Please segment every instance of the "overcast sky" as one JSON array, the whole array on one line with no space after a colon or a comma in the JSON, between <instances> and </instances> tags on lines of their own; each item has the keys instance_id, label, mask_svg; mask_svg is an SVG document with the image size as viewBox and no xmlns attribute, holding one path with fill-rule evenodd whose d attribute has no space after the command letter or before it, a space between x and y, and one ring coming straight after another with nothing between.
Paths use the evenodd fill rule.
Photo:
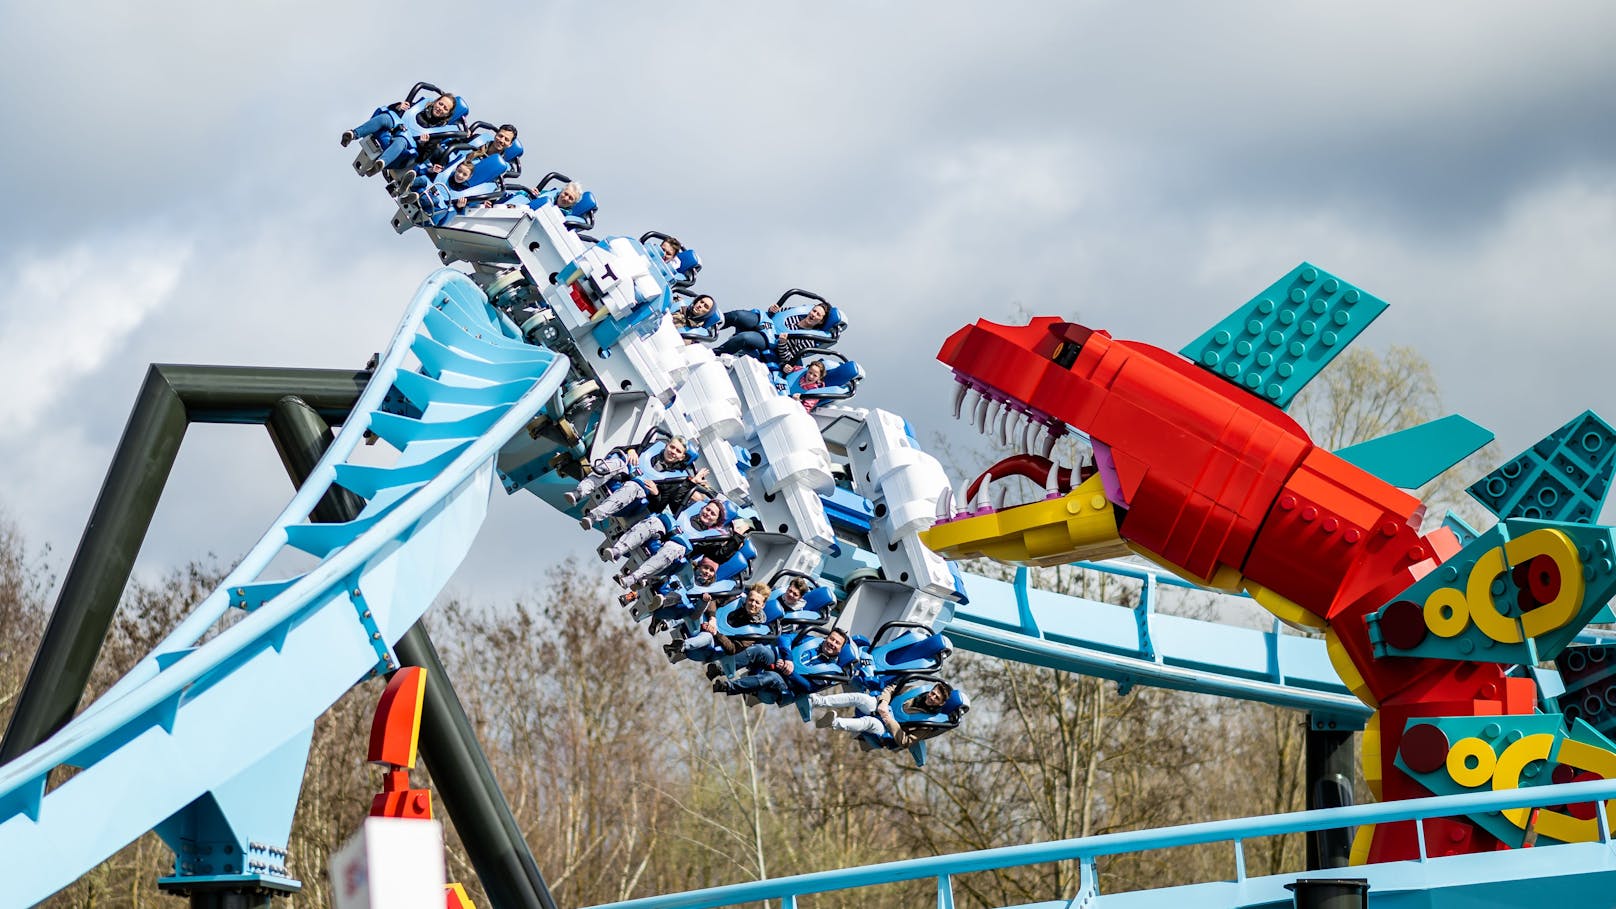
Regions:
<instances>
[{"instance_id":1,"label":"overcast sky","mask_svg":"<svg viewBox=\"0 0 1616 909\"><path fill-rule=\"evenodd\" d=\"M1616 277L1616 7L1601 3L1408 3L444 4L28 3L0 0L0 75L11 109L0 159L11 215L0 229L0 359L11 372L0 406L0 505L64 570L149 362L357 367L383 345L414 288L437 264L424 235L394 236L382 186L354 177L336 136L423 78L465 95L476 117L521 126L529 175L562 169L598 193L606 232L674 232L703 255L701 286L726 308L764 305L788 287L815 289L843 307L853 325L842 345L871 375L857 401L905 413L921 433L956 432L934 351L950 330L976 317L1051 312L1175 350L1305 258L1392 303L1359 345L1415 344L1433 361L1450 407L1495 430L1509 455L1589 406L1616 418L1616 393L1605 379ZM193 428L139 564L147 574L211 553L231 562L251 545L291 491L264 432L240 427ZM480 599L520 592L560 553L584 550L587 538L529 496L496 497L488 530L455 589Z\"/></svg>"}]
</instances>

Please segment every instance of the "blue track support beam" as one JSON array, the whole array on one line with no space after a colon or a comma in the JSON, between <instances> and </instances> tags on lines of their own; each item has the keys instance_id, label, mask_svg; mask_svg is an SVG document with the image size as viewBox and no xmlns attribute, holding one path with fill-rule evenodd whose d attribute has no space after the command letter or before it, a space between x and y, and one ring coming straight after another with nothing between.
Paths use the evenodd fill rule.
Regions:
<instances>
[{"instance_id":1,"label":"blue track support beam","mask_svg":"<svg viewBox=\"0 0 1616 909\"><path fill-rule=\"evenodd\" d=\"M1112 680L1125 687L1138 684L1244 699L1332 715L1348 729L1360 728L1372 711L1347 690L1330 665L1322 639L1280 633L1278 627L1267 632L1153 612L1155 573L1110 564L1093 568L1140 579L1147 593L1138 607L1131 608L1030 588L1019 573L1016 584L970 575L965 576L968 603L957 606L946 631L959 649ZM1165 575L1158 582L1172 583Z\"/></svg>"}]
</instances>

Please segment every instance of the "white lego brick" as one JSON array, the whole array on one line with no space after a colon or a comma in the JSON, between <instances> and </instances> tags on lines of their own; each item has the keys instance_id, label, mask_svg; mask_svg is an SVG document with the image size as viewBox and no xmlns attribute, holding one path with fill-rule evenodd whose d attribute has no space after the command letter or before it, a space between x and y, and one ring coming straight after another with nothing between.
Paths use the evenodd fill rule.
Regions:
<instances>
[{"instance_id":1,"label":"white lego brick","mask_svg":"<svg viewBox=\"0 0 1616 909\"><path fill-rule=\"evenodd\" d=\"M685 350L700 349L704 356L693 357L686 369L678 400L681 407L701 432L728 439L737 439L743 432L741 401L728 372L706 349L693 344Z\"/></svg>"},{"instance_id":2,"label":"white lego brick","mask_svg":"<svg viewBox=\"0 0 1616 909\"><path fill-rule=\"evenodd\" d=\"M930 455L914 447L902 447L875 458L872 472L886 513L881 519L888 524L889 535L896 538L912 535L928 528L935 522L936 503L943 490L949 487L947 475L938 461Z\"/></svg>"},{"instance_id":3,"label":"white lego brick","mask_svg":"<svg viewBox=\"0 0 1616 909\"><path fill-rule=\"evenodd\" d=\"M434 820L369 817L365 820L356 834L330 857L329 870L336 909L443 909L446 880L442 826Z\"/></svg>"},{"instance_id":4,"label":"white lego brick","mask_svg":"<svg viewBox=\"0 0 1616 909\"><path fill-rule=\"evenodd\" d=\"M708 484L717 490L728 499L736 503L749 504L752 500L748 480L738 467L736 450L728 440L720 437L710 439L703 433L696 436L704 464L709 470Z\"/></svg>"},{"instance_id":5,"label":"white lego brick","mask_svg":"<svg viewBox=\"0 0 1616 909\"><path fill-rule=\"evenodd\" d=\"M921 624L936 630L952 616L952 602L917 589L906 601L896 620Z\"/></svg>"},{"instance_id":6,"label":"white lego brick","mask_svg":"<svg viewBox=\"0 0 1616 909\"><path fill-rule=\"evenodd\" d=\"M756 435L757 449L761 454L764 478L762 492L772 494L789 485L797 485L824 494L831 492L834 484L828 452L814 420L798 402L776 392L765 366L749 358L737 358L729 365L743 404L743 422L748 436Z\"/></svg>"},{"instance_id":7,"label":"white lego brick","mask_svg":"<svg viewBox=\"0 0 1616 909\"><path fill-rule=\"evenodd\" d=\"M622 336L614 346L612 357L604 361L597 360L596 368L603 372L610 369L625 373L620 364L611 364L611 360L623 358L635 375L625 377L630 381L639 380L635 386L660 399L668 400L675 387L671 369L680 359L676 348L670 346L668 334L672 334L674 344L681 343L666 317L649 337L632 330ZM621 378L609 388L616 391L621 385Z\"/></svg>"},{"instance_id":8,"label":"white lego brick","mask_svg":"<svg viewBox=\"0 0 1616 909\"><path fill-rule=\"evenodd\" d=\"M754 486L751 500L763 530L772 533L791 535L816 551L822 551L834 543L834 535L818 493L813 490L794 483L772 492L762 489L760 482Z\"/></svg>"},{"instance_id":9,"label":"white lego brick","mask_svg":"<svg viewBox=\"0 0 1616 909\"><path fill-rule=\"evenodd\" d=\"M761 531L752 534L751 539L758 552L758 558L753 562L754 577L766 581L774 577L782 570L792 570L811 576L818 576L823 563L823 550L786 535Z\"/></svg>"},{"instance_id":10,"label":"white lego brick","mask_svg":"<svg viewBox=\"0 0 1616 909\"><path fill-rule=\"evenodd\" d=\"M916 535L906 535L895 540L888 535L884 522L874 521L870 531L871 549L881 561L883 573L888 579L911 585L935 596L946 597L953 595L953 578L945 560L924 546Z\"/></svg>"},{"instance_id":11,"label":"white lego brick","mask_svg":"<svg viewBox=\"0 0 1616 909\"><path fill-rule=\"evenodd\" d=\"M812 418L799 403L788 398L780 397L754 407L752 414L764 463L760 472L767 493L775 493L790 486L798 486L823 494L829 494L835 487L828 452Z\"/></svg>"}]
</instances>

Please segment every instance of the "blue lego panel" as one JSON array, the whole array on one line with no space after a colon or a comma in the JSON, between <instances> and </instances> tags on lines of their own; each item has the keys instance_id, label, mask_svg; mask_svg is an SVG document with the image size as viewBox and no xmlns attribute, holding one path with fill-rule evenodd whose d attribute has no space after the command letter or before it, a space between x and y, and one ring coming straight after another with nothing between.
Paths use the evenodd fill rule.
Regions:
<instances>
[{"instance_id":1,"label":"blue lego panel","mask_svg":"<svg viewBox=\"0 0 1616 909\"><path fill-rule=\"evenodd\" d=\"M1442 418L1339 450L1337 456L1400 488L1417 489L1493 440L1494 433L1454 413Z\"/></svg>"},{"instance_id":2,"label":"blue lego panel","mask_svg":"<svg viewBox=\"0 0 1616 909\"><path fill-rule=\"evenodd\" d=\"M1458 542L1461 547L1467 546L1479 536L1479 532L1460 516L1450 510L1444 518L1441 526L1453 532Z\"/></svg>"},{"instance_id":3,"label":"blue lego panel","mask_svg":"<svg viewBox=\"0 0 1616 909\"><path fill-rule=\"evenodd\" d=\"M1616 465L1616 430L1591 411L1586 411L1526 451L1469 487L1466 492L1500 518L1517 517L1588 524L1595 520L1602 509Z\"/></svg>"},{"instance_id":4,"label":"blue lego panel","mask_svg":"<svg viewBox=\"0 0 1616 909\"><path fill-rule=\"evenodd\" d=\"M1282 408L1388 306L1385 302L1305 262L1180 351L1186 357L1223 378Z\"/></svg>"},{"instance_id":5,"label":"blue lego panel","mask_svg":"<svg viewBox=\"0 0 1616 909\"><path fill-rule=\"evenodd\" d=\"M1555 699L1567 718L1580 718L1608 737L1616 734L1616 648L1607 644L1569 647L1554 660L1566 690Z\"/></svg>"},{"instance_id":6,"label":"blue lego panel","mask_svg":"<svg viewBox=\"0 0 1616 909\"><path fill-rule=\"evenodd\" d=\"M873 518L873 510L868 500L854 492L837 486L829 496L820 496L827 518L834 527L848 529L861 534L868 534Z\"/></svg>"}]
</instances>

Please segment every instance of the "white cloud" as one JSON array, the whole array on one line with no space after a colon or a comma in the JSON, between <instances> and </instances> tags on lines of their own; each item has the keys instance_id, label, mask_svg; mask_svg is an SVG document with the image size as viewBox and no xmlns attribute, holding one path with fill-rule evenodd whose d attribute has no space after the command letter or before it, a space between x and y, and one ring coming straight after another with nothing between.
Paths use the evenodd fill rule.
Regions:
<instances>
[{"instance_id":1,"label":"white cloud","mask_svg":"<svg viewBox=\"0 0 1616 909\"><path fill-rule=\"evenodd\" d=\"M0 400L0 435L27 432L72 381L93 372L118 353L129 334L170 299L190 253L182 247L134 242L122 245L81 245L14 267L0 325L0 358L12 375L20 378Z\"/></svg>"}]
</instances>

